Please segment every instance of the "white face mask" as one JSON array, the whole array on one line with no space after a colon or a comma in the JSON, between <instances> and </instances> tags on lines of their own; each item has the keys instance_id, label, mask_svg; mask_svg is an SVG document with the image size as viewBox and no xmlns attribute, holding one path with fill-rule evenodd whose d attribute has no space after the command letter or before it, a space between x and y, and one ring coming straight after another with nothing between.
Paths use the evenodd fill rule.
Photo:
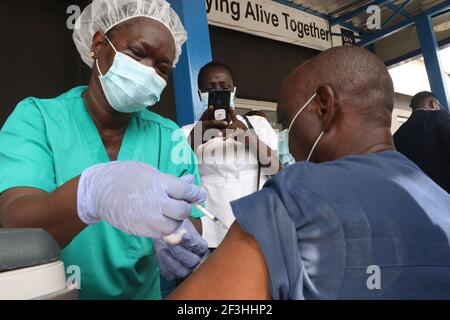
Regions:
<instances>
[{"instance_id":1,"label":"white face mask","mask_svg":"<svg viewBox=\"0 0 450 320\"><path fill-rule=\"evenodd\" d=\"M131 113L144 110L148 107L155 105L160 99L160 97L167 83L161 76L159 76L154 68L143 65L129 56L117 51L109 39L105 36L108 41L116 53L112 66L104 76L101 72L97 60L96 61L97 68L100 75L99 78L105 95L110 105L119 112L124 113Z\"/></svg>"},{"instance_id":2,"label":"white face mask","mask_svg":"<svg viewBox=\"0 0 450 320\"><path fill-rule=\"evenodd\" d=\"M316 96L316 92L305 104L298 112L290 123L289 128L282 131L279 136L284 138L279 141L280 147L279 145L280 150L284 150L283 156L290 157L287 155L290 155L291 162L287 163L288 165L294 163L295 161L290 152L289 151L289 134L295 122L299 116L312 101ZM316 140L310 152L306 161L307 162L309 162L316 147L323 136L324 135L324 131L322 131L318 138Z\"/></svg>"},{"instance_id":3,"label":"white face mask","mask_svg":"<svg viewBox=\"0 0 450 320\"><path fill-rule=\"evenodd\" d=\"M209 99L209 92L201 92L199 89L199 94L201 102L201 106L206 110L209 106L208 107ZM235 108L236 92L236 87L233 88L235 89L231 92L230 103L230 107L234 109Z\"/></svg>"}]
</instances>

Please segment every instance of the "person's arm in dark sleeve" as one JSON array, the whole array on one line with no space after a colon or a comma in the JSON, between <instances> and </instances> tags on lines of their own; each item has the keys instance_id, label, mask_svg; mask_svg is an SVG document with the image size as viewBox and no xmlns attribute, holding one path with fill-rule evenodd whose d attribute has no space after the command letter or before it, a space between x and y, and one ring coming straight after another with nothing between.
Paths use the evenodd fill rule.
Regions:
<instances>
[{"instance_id":1,"label":"person's arm in dark sleeve","mask_svg":"<svg viewBox=\"0 0 450 320\"><path fill-rule=\"evenodd\" d=\"M441 111L439 117L440 117L439 126L438 132L442 147L443 147L447 155L448 160L450 161L450 117L447 112L443 111Z\"/></svg>"}]
</instances>

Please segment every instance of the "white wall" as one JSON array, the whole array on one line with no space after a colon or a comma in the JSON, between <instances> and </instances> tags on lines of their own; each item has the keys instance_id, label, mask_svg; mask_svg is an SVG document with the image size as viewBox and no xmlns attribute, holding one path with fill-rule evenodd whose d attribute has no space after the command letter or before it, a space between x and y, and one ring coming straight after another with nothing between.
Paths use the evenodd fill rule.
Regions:
<instances>
[{"instance_id":1,"label":"white wall","mask_svg":"<svg viewBox=\"0 0 450 320\"><path fill-rule=\"evenodd\" d=\"M391 127L392 133L395 133L399 128L410 116L412 111L409 106L412 97L404 94L396 93L395 96L395 106L392 117L392 125Z\"/></svg>"}]
</instances>

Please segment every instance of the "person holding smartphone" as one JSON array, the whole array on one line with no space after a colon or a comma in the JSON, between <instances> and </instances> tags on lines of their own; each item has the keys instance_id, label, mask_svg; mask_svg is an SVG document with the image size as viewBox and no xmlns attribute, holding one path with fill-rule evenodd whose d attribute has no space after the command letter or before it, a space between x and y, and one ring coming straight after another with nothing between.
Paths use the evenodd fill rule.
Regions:
<instances>
[{"instance_id":1,"label":"person holding smartphone","mask_svg":"<svg viewBox=\"0 0 450 320\"><path fill-rule=\"evenodd\" d=\"M206 207L227 225L231 226L235 219L231 209L230 202L250 194L260 189L269 178L280 170L281 166L279 162L277 153L278 139L276 133L265 117L257 116L242 117L236 113L235 108L236 89L233 73L230 67L222 63L216 62L210 62L200 69L198 77L199 96L205 111L198 122L184 127L182 129L196 154L202 183L207 193ZM203 236L208 242L209 248L217 248L227 232L208 219L202 219L203 229Z\"/></svg>"}]
</instances>

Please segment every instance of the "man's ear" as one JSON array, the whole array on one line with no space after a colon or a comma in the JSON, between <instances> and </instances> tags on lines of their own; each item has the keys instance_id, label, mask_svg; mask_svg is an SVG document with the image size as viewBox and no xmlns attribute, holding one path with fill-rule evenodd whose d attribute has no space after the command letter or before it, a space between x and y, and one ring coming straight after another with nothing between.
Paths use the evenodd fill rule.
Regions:
<instances>
[{"instance_id":1,"label":"man's ear","mask_svg":"<svg viewBox=\"0 0 450 320\"><path fill-rule=\"evenodd\" d=\"M103 33L98 31L94 34L91 50L92 55L93 53L93 58L96 60L106 45L107 42L105 37Z\"/></svg>"},{"instance_id":2,"label":"man's ear","mask_svg":"<svg viewBox=\"0 0 450 320\"><path fill-rule=\"evenodd\" d=\"M316 100L318 104L318 108L317 111L319 116L322 121L322 128L325 132L328 131L334 121L336 113L336 103L337 98L334 91L331 87L327 85L322 85L317 90L317 95Z\"/></svg>"},{"instance_id":3,"label":"man's ear","mask_svg":"<svg viewBox=\"0 0 450 320\"><path fill-rule=\"evenodd\" d=\"M440 110L440 108L439 104L436 100L432 99L430 99L429 102L429 108L432 110Z\"/></svg>"}]
</instances>

